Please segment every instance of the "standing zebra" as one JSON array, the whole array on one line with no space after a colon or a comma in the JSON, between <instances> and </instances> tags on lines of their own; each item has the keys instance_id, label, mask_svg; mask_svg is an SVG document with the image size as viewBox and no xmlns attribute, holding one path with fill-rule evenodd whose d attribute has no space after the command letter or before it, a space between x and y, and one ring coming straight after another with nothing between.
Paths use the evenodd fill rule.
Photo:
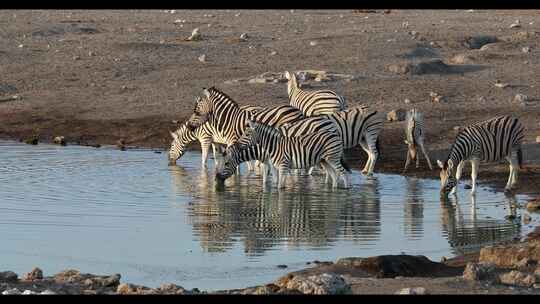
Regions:
<instances>
[{"instance_id":1,"label":"standing zebra","mask_svg":"<svg viewBox=\"0 0 540 304\"><path fill-rule=\"evenodd\" d=\"M441 183L441 195L445 196L449 193L455 193L465 161L470 161L472 169L471 177L472 181L472 187L471 194L475 195L478 170L480 161L489 163L501 160L504 158L509 162L510 172L505 191L509 191L516 188L518 181L518 172L522 165L522 153L521 144L524 137L524 127L517 118L506 115L504 115L470 125L466 127L457 134L454 144L451 146L448 158L443 162L437 159L437 163L441 169L440 173Z\"/></svg>"},{"instance_id":2,"label":"standing zebra","mask_svg":"<svg viewBox=\"0 0 540 304\"><path fill-rule=\"evenodd\" d=\"M249 127L238 143L242 149L246 149L254 145L259 145L267 154L270 161L277 170L278 188L282 188L285 186L284 182L291 168L308 168L317 164L321 163L330 174L332 178L332 185L335 189L338 184L338 179L343 178L345 188L349 188L346 173L341 163L343 151L341 139L338 133L332 132L319 132L303 136L291 137L284 136L280 130L271 126L255 122L249 121ZM234 171L234 167L232 162L226 160L224 168L216 173L216 178L222 181L230 176Z\"/></svg>"},{"instance_id":3,"label":"standing zebra","mask_svg":"<svg viewBox=\"0 0 540 304\"><path fill-rule=\"evenodd\" d=\"M420 148L431 171L433 168L430 159L425 149L424 145L424 141L425 127L423 114L413 108L407 114L406 119L407 123L405 131L405 142L408 146L407 159L403 171L405 173L411 161L416 161L416 168L420 167L419 166L419 156L417 152L417 147L421 147Z\"/></svg>"},{"instance_id":4,"label":"standing zebra","mask_svg":"<svg viewBox=\"0 0 540 304\"><path fill-rule=\"evenodd\" d=\"M283 105L268 109L257 111L256 113L247 109L243 109L231 98L216 88L212 87L208 89L203 89L204 98L197 98L194 112L188 121L187 127L192 130L204 124L208 124L207 130L212 134L214 141L229 146L238 140L243 134L247 126L247 121L251 119L273 126L278 126L304 118L304 116L301 111L290 105Z\"/></svg>"},{"instance_id":5,"label":"standing zebra","mask_svg":"<svg viewBox=\"0 0 540 304\"><path fill-rule=\"evenodd\" d=\"M174 165L177 160L184 154L186 146L195 140L199 140L201 146L202 160L202 167L207 169L208 151L210 146L212 144L214 159L217 163L218 155L216 151L216 147L219 143L214 141L212 133L209 129L208 124L206 123L193 130L187 127L187 122L184 122L176 131L170 133L173 138L169 151L169 165ZM253 114L263 110L265 108L249 105L240 106L240 109L249 111ZM253 169L250 162L248 164L249 171Z\"/></svg>"},{"instance_id":6,"label":"standing zebra","mask_svg":"<svg viewBox=\"0 0 540 304\"><path fill-rule=\"evenodd\" d=\"M301 110L305 116L314 116L324 114L329 114L333 112L345 110L347 107L345 99L334 92L330 90L305 91L299 88L298 81L296 75L286 70L285 76L288 80L287 86L287 90L290 102L291 105Z\"/></svg>"},{"instance_id":7,"label":"standing zebra","mask_svg":"<svg viewBox=\"0 0 540 304\"><path fill-rule=\"evenodd\" d=\"M365 106L361 105L344 111L335 112L324 116L333 120L342 139L343 149L349 149L360 145L364 151L368 154L368 159L361 173L371 176L379 153L378 142L378 137L383 127L383 123L384 119L380 113L376 110L368 111Z\"/></svg>"}]
</instances>

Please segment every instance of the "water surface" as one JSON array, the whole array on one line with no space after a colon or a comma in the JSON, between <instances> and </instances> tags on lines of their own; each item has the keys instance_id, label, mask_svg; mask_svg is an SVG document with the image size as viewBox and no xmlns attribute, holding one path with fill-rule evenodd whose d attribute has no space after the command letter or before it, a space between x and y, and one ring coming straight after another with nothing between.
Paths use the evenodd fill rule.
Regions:
<instances>
[{"instance_id":1,"label":"water surface","mask_svg":"<svg viewBox=\"0 0 540 304\"><path fill-rule=\"evenodd\" d=\"M518 195L510 197L480 186L474 202L468 192L460 186L458 199L446 204L439 203L438 181L383 174L367 179L354 169L351 178L352 188L333 191L320 177L296 176L291 178L285 192L269 185L263 186L261 176L253 174L229 178L224 189L218 192L214 185L212 161L207 171L200 169L200 152L189 152L173 167L167 166L166 153L158 154L148 150L123 151L107 148L98 149L78 146L28 145L12 142L0 142L0 223L2 271L11 270L23 275L37 265L48 275L70 268L97 274L122 273L122 281L155 287L167 281L187 287L208 290L246 287L273 281L285 273L306 267L306 261L334 261L339 257L405 253L425 255L434 260L473 250L485 245L522 237L532 229L532 225L522 225L519 217L526 210L511 208L511 204L523 204L528 197ZM516 220L505 219L509 214L518 216ZM532 214L534 225L540 219ZM278 268L279 263L287 265L287 269Z\"/></svg>"}]
</instances>

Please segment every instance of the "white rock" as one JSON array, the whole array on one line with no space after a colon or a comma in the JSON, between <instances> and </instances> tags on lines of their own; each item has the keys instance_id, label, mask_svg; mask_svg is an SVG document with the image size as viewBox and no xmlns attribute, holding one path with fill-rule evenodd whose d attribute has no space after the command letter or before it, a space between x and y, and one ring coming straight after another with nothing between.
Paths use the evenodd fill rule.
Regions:
<instances>
[{"instance_id":1,"label":"white rock","mask_svg":"<svg viewBox=\"0 0 540 304\"><path fill-rule=\"evenodd\" d=\"M243 33L240 35L240 39L243 40L247 40L248 38L248 34L247 33Z\"/></svg>"},{"instance_id":2,"label":"white rock","mask_svg":"<svg viewBox=\"0 0 540 304\"><path fill-rule=\"evenodd\" d=\"M241 13L237 13L236 15L235 13L235 17L237 17L241 16Z\"/></svg>"},{"instance_id":3,"label":"white rock","mask_svg":"<svg viewBox=\"0 0 540 304\"><path fill-rule=\"evenodd\" d=\"M173 23L178 24L179 23L183 23L183 20L181 19L175 19L177 20L173 21Z\"/></svg>"},{"instance_id":4,"label":"white rock","mask_svg":"<svg viewBox=\"0 0 540 304\"><path fill-rule=\"evenodd\" d=\"M528 99L529 98L525 95L520 93L518 94L516 94L513 100L514 102L518 103L522 103L527 101Z\"/></svg>"},{"instance_id":5,"label":"white rock","mask_svg":"<svg viewBox=\"0 0 540 304\"><path fill-rule=\"evenodd\" d=\"M22 293L16 288L11 288L13 289L9 289L2 292L2 295L19 295Z\"/></svg>"},{"instance_id":6,"label":"white rock","mask_svg":"<svg viewBox=\"0 0 540 304\"><path fill-rule=\"evenodd\" d=\"M275 51L273 51L269 54L272 56L276 55L278 53Z\"/></svg>"},{"instance_id":7,"label":"white rock","mask_svg":"<svg viewBox=\"0 0 540 304\"><path fill-rule=\"evenodd\" d=\"M411 100L407 98L407 99L404 100L405 105L406 104L410 104L411 102Z\"/></svg>"},{"instance_id":8,"label":"white rock","mask_svg":"<svg viewBox=\"0 0 540 304\"><path fill-rule=\"evenodd\" d=\"M47 289L39 294L43 295L55 295L56 293L48 289Z\"/></svg>"},{"instance_id":9,"label":"white rock","mask_svg":"<svg viewBox=\"0 0 540 304\"><path fill-rule=\"evenodd\" d=\"M403 22L402 24L402 28L408 28L409 24L408 22Z\"/></svg>"},{"instance_id":10,"label":"white rock","mask_svg":"<svg viewBox=\"0 0 540 304\"><path fill-rule=\"evenodd\" d=\"M507 83L503 83L498 80L497 80L494 85L497 87L501 88L505 88L509 86L509 84Z\"/></svg>"},{"instance_id":11,"label":"white rock","mask_svg":"<svg viewBox=\"0 0 540 304\"><path fill-rule=\"evenodd\" d=\"M318 44L317 41L310 41L310 45L312 46L316 46Z\"/></svg>"},{"instance_id":12,"label":"white rock","mask_svg":"<svg viewBox=\"0 0 540 304\"><path fill-rule=\"evenodd\" d=\"M527 46L528 47L524 47L521 49L523 53L529 53L531 50L531 48Z\"/></svg>"},{"instance_id":13,"label":"white rock","mask_svg":"<svg viewBox=\"0 0 540 304\"><path fill-rule=\"evenodd\" d=\"M510 25L510 28L517 28L521 27L520 20L516 20L513 24Z\"/></svg>"},{"instance_id":14,"label":"white rock","mask_svg":"<svg viewBox=\"0 0 540 304\"><path fill-rule=\"evenodd\" d=\"M26 290L21 294L26 295L33 295L38 294L38 293L31 290Z\"/></svg>"},{"instance_id":15,"label":"white rock","mask_svg":"<svg viewBox=\"0 0 540 304\"><path fill-rule=\"evenodd\" d=\"M23 48L25 46L23 44L19 44L18 46L19 48Z\"/></svg>"},{"instance_id":16,"label":"white rock","mask_svg":"<svg viewBox=\"0 0 540 304\"><path fill-rule=\"evenodd\" d=\"M470 9L465 11L468 13L472 13L476 11L474 9Z\"/></svg>"},{"instance_id":17,"label":"white rock","mask_svg":"<svg viewBox=\"0 0 540 304\"><path fill-rule=\"evenodd\" d=\"M397 294L404 295L422 295L426 294L426 289L423 287L414 287L412 288L404 288L395 293Z\"/></svg>"},{"instance_id":18,"label":"white rock","mask_svg":"<svg viewBox=\"0 0 540 304\"><path fill-rule=\"evenodd\" d=\"M191 36L187 38L187 40L194 41L201 40L202 38L202 36L199 31L199 28L195 28L192 32Z\"/></svg>"},{"instance_id":19,"label":"white rock","mask_svg":"<svg viewBox=\"0 0 540 304\"><path fill-rule=\"evenodd\" d=\"M204 54L198 57L198 59L199 61L204 63L205 61L206 63L206 55Z\"/></svg>"},{"instance_id":20,"label":"white rock","mask_svg":"<svg viewBox=\"0 0 540 304\"><path fill-rule=\"evenodd\" d=\"M172 14L175 14L176 12L176 10L170 10L171 15Z\"/></svg>"}]
</instances>

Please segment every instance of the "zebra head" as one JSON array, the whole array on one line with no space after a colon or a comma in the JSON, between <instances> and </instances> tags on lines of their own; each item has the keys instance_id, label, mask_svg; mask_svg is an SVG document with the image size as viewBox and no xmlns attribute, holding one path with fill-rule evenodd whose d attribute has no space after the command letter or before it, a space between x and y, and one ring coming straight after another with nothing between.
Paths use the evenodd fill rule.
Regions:
<instances>
[{"instance_id":1,"label":"zebra head","mask_svg":"<svg viewBox=\"0 0 540 304\"><path fill-rule=\"evenodd\" d=\"M448 159L443 163L439 160L437 160L437 165L441 168L440 175L441 183L441 187L440 192L441 196L445 196L457 185L454 172L454 165L452 160Z\"/></svg>"},{"instance_id":2,"label":"zebra head","mask_svg":"<svg viewBox=\"0 0 540 304\"><path fill-rule=\"evenodd\" d=\"M187 124L188 128L192 131L203 124L207 121L212 110L212 105L210 99L210 93L207 89L203 89L203 94L205 95L204 99L198 96L196 99L195 107L194 108L193 113L190 117Z\"/></svg>"},{"instance_id":3,"label":"zebra head","mask_svg":"<svg viewBox=\"0 0 540 304\"><path fill-rule=\"evenodd\" d=\"M289 96L290 96L293 89L297 89L298 87L298 81L295 73L289 72L290 71L285 71L284 75L287 80L288 80L287 87L287 91Z\"/></svg>"},{"instance_id":4,"label":"zebra head","mask_svg":"<svg viewBox=\"0 0 540 304\"><path fill-rule=\"evenodd\" d=\"M170 132L173 139L170 147L168 155L169 161L169 165L175 165L176 161L184 154L186 145L193 140L191 135L190 137L192 131L187 127L187 123L183 123L178 130L174 132Z\"/></svg>"},{"instance_id":5,"label":"zebra head","mask_svg":"<svg viewBox=\"0 0 540 304\"><path fill-rule=\"evenodd\" d=\"M239 160L241 152L240 144L235 143L224 150L220 145L220 153L222 157L222 165L216 171L216 179L222 182L224 181L235 173L238 165L240 164Z\"/></svg>"}]
</instances>

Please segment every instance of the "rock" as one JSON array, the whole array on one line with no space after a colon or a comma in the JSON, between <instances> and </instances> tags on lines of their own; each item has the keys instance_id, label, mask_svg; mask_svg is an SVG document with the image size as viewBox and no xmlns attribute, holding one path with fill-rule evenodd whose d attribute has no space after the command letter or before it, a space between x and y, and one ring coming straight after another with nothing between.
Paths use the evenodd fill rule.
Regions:
<instances>
[{"instance_id":1,"label":"rock","mask_svg":"<svg viewBox=\"0 0 540 304\"><path fill-rule=\"evenodd\" d=\"M441 95L435 92L431 92L429 93L430 99L431 100L429 101L438 103L442 102L446 102L446 99Z\"/></svg>"},{"instance_id":2,"label":"rock","mask_svg":"<svg viewBox=\"0 0 540 304\"><path fill-rule=\"evenodd\" d=\"M520 93L516 94L512 101L515 103L522 103L527 101L528 99L528 97L526 95Z\"/></svg>"},{"instance_id":3,"label":"rock","mask_svg":"<svg viewBox=\"0 0 540 304\"><path fill-rule=\"evenodd\" d=\"M202 40L202 36L199 31L199 28L195 28L192 32L191 36L186 39L188 41L198 41Z\"/></svg>"},{"instance_id":4,"label":"rock","mask_svg":"<svg viewBox=\"0 0 540 304\"><path fill-rule=\"evenodd\" d=\"M39 141L39 137L37 136L33 136L29 138L28 138L24 141L26 144L37 145Z\"/></svg>"},{"instance_id":5,"label":"rock","mask_svg":"<svg viewBox=\"0 0 540 304\"><path fill-rule=\"evenodd\" d=\"M124 151L126 150L126 146L125 146L126 144L124 139L120 139L116 142L116 146L121 150Z\"/></svg>"},{"instance_id":6,"label":"rock","mask_svg":"<svg viewBox=\"0 0 540 304\"><path fill-rule=\"evenodd\" d=\"M88 54L90 57L94 56L97 54L95 52L91 51L89 51Z\"/></svg>"},{"instance_id":7,"label":"rock","mask_svg":"<svg viewBox=\"0 0 540 304\"><path fill-rule=\"evenodd\" d=\"M172 284L162 284L159 288L162 294L185 294L186 292L186 290L182 287L178 285Z\"/></svg>"},{"instance_id":8,"label":"rock","mask_svg":"<svg viewBox=\"0 0 540 304\"><path fill-rule=\"evenodd\" d=\"M391 72L397 74L405 74L409 72L410 72L413 67L413 65L409 63L403 63L399 64L391 64L386 66L386 69Z\"/></svg>"},{"instance_id":9,"label":"rock","mask_svg":"<svg viewBox=\"0 0 540 304\"><path fill-rule=\"evenodd\" d=\"M463 273L463 279L469 281L480 281L487 280L492 281L496 279L495 272L496 268L493 263L480 263L468 262Z\"/></svg>"},{"instance_id":10,"label":"rock","mask_svg":"<svg viewBox=\"0 0 540 304\"><path fill-rule=\"evenodd\" d=\"M45 289L47 290L41 292L40 294L43 295L56 295L56 293L55 292L48 289Z\"/></svg>"},{"instance_id":11,"label":"rock","mask_svg":"<svg viewBox=\"0 0 540 304\"><path fill-rule=\"evenodd\" d=\"M528 47L524 47L521 49L523 53L529 53L531 50L531 48L527 46Z\"/></svg>"},{"instance_id":12,"label":"rock","mask_svg":"<svg viewBox=\"0 0 540 304\"><path fill-rule=\"evenodd\" d=\"M525 225L529 224L532 219L530 215L525 213L523 216L523 222Z\"/></svg>"},{"instance_id":13,"label":"rock","mask_svg":"<svg viewBox=\"0 0 540 304\"><path fill-rule=\"evenodd\" d=\"M318 42L316 41L310 41L310 46L314 46L318 45Z\"/></svg>"},{"instance_id":14,"label":"rock","mask_svg":"<svg viewBox=\"0 0 540 304\"><path fill-rule=\"evenodd\" d=\"M531 32L527 31L520 31L510 35L501 37L501 40L508 42L519 42L527 40L532 38L536 38L538 34L536 32L532 31Z\"/></svg>"},{"instance_id":15,"label":"rock","mask_svg":"<svg viewBox=\"0 0 540 304\"><path fill-rule=\"evenodd\" d=\"M2 295L19 295L21 294L20 290L19 290L16 288L11 288L13 289L9 289L2 292Z\"/></svg>"},{"instance_id":16,"label":"rock","mask_svg":"<svg viewBox=\"0 0 540 304\"><path fill-rule=\"evenodd\" d=\"M466 54L457 54L450 59L449 62L455 64L469 64L474 63L475 59L473 56Z\"/></svg>"},{"instance_id":17,"label":"rock","mask_svg":"<svg viewBox=\"0 0 540 304\"><path fill-rule=\"evenodd\" d=\"M426 289L423 287L414 287L412 288L404 288L396 292L396 294L405 295L422 295L427 294Z\"/></svg>"},{"instance_id":18,"label":"rock","mask_svg":"<svg viewBox=\"0 0 540 304\"><path fill-rule=\"evenodd\" d=\"M79 60L82 58L79 56L73 56L73 60Z\"/></svg>"},{"instance_id":19,"label":"rock","mask_svg":"<svg viewBox=\"0 0 540 304\"><path fill-rule=\"evenodd\" d=\"M527 210L533 211L540 210L540 199L535 199L537 200L532 200L527 202L526 206Z\"/></svg>"},{"instance_id":20,"label":"rock","mask_svg":"<svg viewBox=\"0 0 540 304\"><path fill-rule=\"evenodd\" d=\"M247 41L248 37L247 33L243 33L240 35L240 39L244 41Z\"/></svg>"},{"instance_id":21,"label":"rock","mask_svg":"<svg viewBox=\"0 0 540 304\"><path fill-rule=\"evenodd\" d=\"M490 43L494 43L498 41L497 37L488 35L482 35L480 36L475 36L466 38L464 43L467 48L472 49L479 49L483 46Z\"/></svg>"},{"instance_id":22,"label":"rock","mask_svg":"<svg viewBox=\"0 0 540 304\"><path fill-rule=\"evenodd\" d=\"M404 102L406 104L410 104L411 102L411 100L409 99L405 99Z\"/></svg>"},{"instance_id":23,"label":"rock","mask_svg":"<svg viewBox=\"0 0 540 304\"><path fill-rule=\"evenodd\" d=\"M54 278L55 282L60 283L73 283L82 280L81 273L77 270L72 269L68 269L60 272L54 275Z\"/></svg>"},{"instance_id":24,"label":"rock","mask_svg":"<svg viewBox=\"0 0 540 304\"><path fill-rule=\"evenodd\" d=\"M34 295L38 294L38 293L31 290L24 290L26 291L22 292L22 295Z\"/></svg>"},{"instance_id":25,"label":"rock","mask_svg":"<svg viewBox=\"0 0 540 304\"><path fill-rule=\"evenodd\" d=\"M255 78L248 80L248 83L258 83L260 84L265 83L268 81L264 78Z\"/></svg>"},{"instance_id":26,"label":"rock","mask_svg":"<svg viewBox=\"0 0 540 304\"><path fill-rule=\"evenodd\" d=\"M305 276L299 275L291 277L293 279L285 280L281 279L275 282L275 285L290 290L297 290L303 294L313 294L317 295L330 294L348 294L352 293L350 285L346 283L342 276L332 274L324 273L319 275Z\"/></svg>"},{"instance_id":27,"label":"rock","mask_svg":"<svg viewBox=\"0 0 540 304\"><path fill-rule=\"evenodd\" d=\"M235 17L240 17L241 15L241 13L237 13L236 15L235 13Z\"/></svg>"},{"instance_id":28,"label":"rock","mask_svg":"<svg viewBox=\"0 0 540 304\"><path fill-rule=\"evenodd\" d=\"M507 273L505 273L499 276L499 279L502 284L512 285L526 287L531 287L535 284L536 280L536 279L533 275L518 271L513 270Z\"/></svg>"},{"instance_id":29,"label":"rock","mask_svg":"<svg viewBox=\"0 0 540 304\"><path fill-rule=\"evenodd\" d=\"M387 120L390 121L404 121L406 116L406 110L402 109L396 109L398 110L393 110L387 113Z\"/></svg>"},{"instance_id":30,"label":"rock","mask_svg":"<svg viewBox=\"0 0 540 304\"><path fill-rule=\"evenodd\" d=\"M43 273L41 269L37 267L35 267L32 271L26 274L23 279L24 280L28 281L41 280L43 279Z\"/></svg>"},{"instance_id":31,"label":"rock","mask_svg":"<svg viewBox=\"0 0 540 304\"><path fill-rule=\"evenodd\" d=\"M64 146L66 145L65 137L63 136L56 136L53 140L54 143L57 144Z\"/></svg>"},{"instance_id":32,"label":"rock","mask_svg":"<svg viewBox=\"0 0 540 304\"><path fill-rule=\"evenodd\" d=\"M484 247L480 250L479 263L492 263L499 267L514 267L524 258L538 262L540 259L540 240L531 240L531 241L524 243L496 246L488 246Z\"/></svg>"},{"instance_id":33,"label":"rock","mask_svg":"<svg viewBox=\"0 0 540 304\"><path fill-rule=\"evenodd\" d=\"M198 57L198 60L203 63L207 62L206 61L206 56L207 55L203 54L202 55Z\"/></svg>"},{"instance_id":34,"label":"rock","mask_svg":"<svg viewBox=\"0 0 540 304\"><path fill-rule=\"evenodd\" d=\"M270 54L270 56L273 56L277 54L277 52L276 51L272 51Z\"/></svg>"},{"instance_id":35,"label":"rock","mask_svg":"<svg viewBox=\"0 0 540 304\"><path fill-rule=\"evenodd\" d=\"M505 88L509 86L509 84L507 83L500 82L500 80L496 80L495 84L493 84L497 87L501 88Z\"/></svg>"},{"instance_id":36,"label":"rock","mask_svg":"<svg viewBox=\"0 0 540 304\"><path fill-rule=\"evenodd\" d=\"M417 276L450 275L458 275L461 273L461 269L454 267L448 266L442 263L434 262L423 256L401 255L384 255L365 258L352 257L339 259L336 263L338 266L353 267L357 270L362 270L374 275L379 278L392 278L398 276L410 277Z\"/></svg>"},{"instance_id":37,"label":"rock","mask_svg":"<svg viewBox=\"0 0 540 304\"><path fill-rule=\"evenodd\" d=\"M276 268L280 268L283 269L289 267L287 265L281 264L276 266L278 267Z\"/></svg>"},{"instance_id":38,"label":"rock","mask_svg":"<svg viewBox=\"0 0 540 304\"><path fill-rule=\"evenodd\" d=\"M521 27L520 20L516 20L515 22L510 25L510 28L517 28Z\"/></svg>"},{"instance_id":39,"label":"rock","mask_svg":"<svg viewBox=\"0 0 540 304\"><path fill-rule=\"evenodd\" d=\"M15 272L11 271L3 271L5 272L0 272L0 282L5 282L10 283L19 281L18 280L18 276Z\"/></svg>"}]
</instances>

